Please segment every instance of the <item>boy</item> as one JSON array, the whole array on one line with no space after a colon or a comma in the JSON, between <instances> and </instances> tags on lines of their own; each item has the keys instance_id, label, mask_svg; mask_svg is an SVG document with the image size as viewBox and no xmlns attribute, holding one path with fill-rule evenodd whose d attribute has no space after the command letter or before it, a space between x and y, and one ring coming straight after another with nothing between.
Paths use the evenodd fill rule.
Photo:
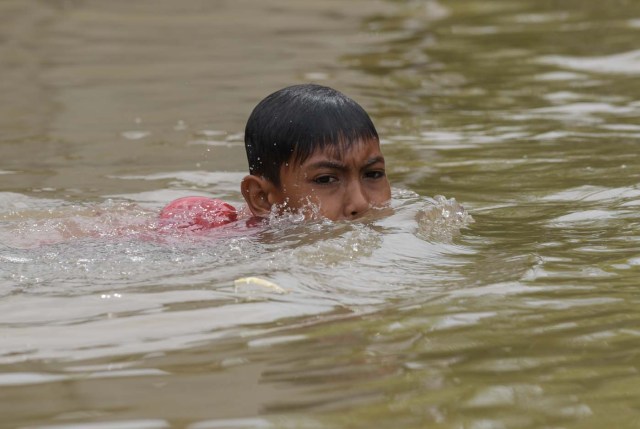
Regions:
<instances>
[{"instance_id":1,"label":"boy","mask_svg":"<svg viewBox=\"0 0 640 429\"><path fill-rule=\"evenodd\" d=\"M245 144L249 165L249 174L241 182L241 191L249 209L255 217L266 218L275 206L280 211L303 212L307 218L313 215L312 207L316 207L320 216L333 220L349 220L361 217L371 208L383 206L391 198L390 187L385 171L385 163L376 129L364 109L347 96L331 88L313 84L305 84L287 87L268 96L257 105L249 117L245 131ZM165 219L173 219L185 214L186 209L194 220L199 211L205 211L211 221L196 224L209 228L235 220L235 211L229 210L230 206L218 201L196 197L189 197L170 203L160 215Z\"/></svg>"}]
</instances>

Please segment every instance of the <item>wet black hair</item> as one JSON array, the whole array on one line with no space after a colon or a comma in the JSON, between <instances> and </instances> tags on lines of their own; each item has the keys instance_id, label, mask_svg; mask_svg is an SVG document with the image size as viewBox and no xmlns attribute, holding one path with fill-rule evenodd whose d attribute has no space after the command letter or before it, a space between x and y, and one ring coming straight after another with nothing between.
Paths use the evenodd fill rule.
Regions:
<instances>
[{"instance_id":1,"label":"wet black hair","mask_svg":"<svg viewBox=\"0 0 640 429\"><path fill-rule=\"evenodd\" d=\"M282 165L288 162L301 164L316 151L329 147L334 148L339 153L347 149L353 144L374 139L379 140L377 132L369 116L364 109L353 100L337 90L324 86L313 84L302 84L284 88L269 95L254 108L247 122L245 130L245 142L250 174L263 177L280 187L280 170Z\"/></svg>"}]
</instances>

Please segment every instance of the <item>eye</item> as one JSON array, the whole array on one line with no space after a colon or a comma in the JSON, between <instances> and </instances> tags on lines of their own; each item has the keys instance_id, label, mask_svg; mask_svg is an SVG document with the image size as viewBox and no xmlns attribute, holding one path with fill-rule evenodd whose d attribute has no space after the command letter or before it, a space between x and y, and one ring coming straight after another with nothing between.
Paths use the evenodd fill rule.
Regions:
<instances>
[{"instance_id":1,"label":"eye","mask_svg":"<svg viewBox=\"0 0 640 429\"><path fill-rule=\"evenodd\" d=\"M384 177L385 177L385 171L383 170L373 170L365 172L365 178L370 179L380 179Z\"/></svg>"},{"instance_id":2,"label":"eye","mask_svg":"<svg viewBox=\"0 0 640 429\"><path fill-rule=\"evenodd\" d=\"M322 185L326 185L334 183L338 181L338 178L334 176L330 175L322 175L313 179L314 183Z\"/></svg>"}]
</instances>

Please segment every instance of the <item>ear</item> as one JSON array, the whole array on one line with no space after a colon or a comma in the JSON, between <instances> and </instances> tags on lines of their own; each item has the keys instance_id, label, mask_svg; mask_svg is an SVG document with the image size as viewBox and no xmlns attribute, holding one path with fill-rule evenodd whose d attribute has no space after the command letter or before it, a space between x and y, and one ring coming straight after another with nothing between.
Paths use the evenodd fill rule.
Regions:
<instances>
[{"instance_id":1,"label":"ear","mask_svg":"<svg viewBox=\"0 0 640 429\"><path fill-rule=\"evenodd\" d=\"M254 216L265 217L269 215L272 205L279 201L279 194L278 189L274 186L272 182L262 177L254 175L246 175L241 182L241 191L248 207Z\"/></svg>"}]
</instances>

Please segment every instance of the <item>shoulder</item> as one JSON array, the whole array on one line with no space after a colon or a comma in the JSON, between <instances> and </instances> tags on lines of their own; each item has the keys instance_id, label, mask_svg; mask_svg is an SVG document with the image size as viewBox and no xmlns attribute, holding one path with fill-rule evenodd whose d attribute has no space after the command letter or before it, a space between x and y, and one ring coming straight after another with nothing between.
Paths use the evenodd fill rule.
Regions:
<instances>
[{"instance_id":1,"label":"shoulder","mask_svg":"<svg viewBox=\"0 0 640 429\"><path fill-rule=\"evenodd\" d=\"M212 229L236 221L239 216L235 207L219 199L197 196L190 196L177 199L169 203L161 210L159 215L161 227L169 227L182 228L191 230Z\"/></svg>"}]
</instances>

